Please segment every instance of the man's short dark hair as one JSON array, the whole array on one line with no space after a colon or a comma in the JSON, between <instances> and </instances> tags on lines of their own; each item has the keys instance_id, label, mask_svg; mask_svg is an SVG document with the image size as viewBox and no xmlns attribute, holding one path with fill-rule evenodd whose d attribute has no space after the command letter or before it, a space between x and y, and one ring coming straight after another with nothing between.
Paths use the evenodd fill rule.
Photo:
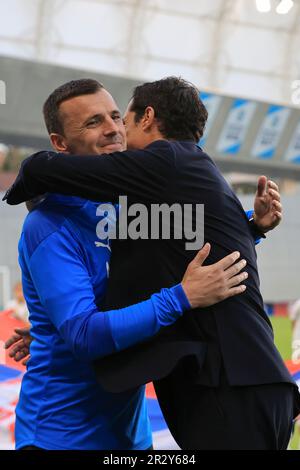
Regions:
<instances>
[{"instance_id":1,"label":"man's short dark hair","mask_svg":"<svg viewBox=\"0 0 300 470\"><path fill-rule=\"evenodd\" d=\"M150 106L154 109L156 118L158 123L158 129L166 139L181 140L192 140L196 142L202 137L208 115L207 111L199 96L199 92L195 86L179 77L168 77L163 79L138 86L134 89L130 111L135 112L135 122L139 122L144 114L146 108Z\"/></svg>"},{"instance_id":2,"label":"man's short dark hair","mask_svg":"<svg viewBox=\"0 0 300 470\"><path fill-rule=\"evenodd\" d=\"M61 103L71 98L83 95L93 94L104 88L101 83L93 79L80 79L76 80L73 80L66 83L55 89L49 96L44 104L43 109L44 120L49 134L56 133L64 135L64 129L62 120L59 111L59 107Z\"/></svg>"}]
</instances>

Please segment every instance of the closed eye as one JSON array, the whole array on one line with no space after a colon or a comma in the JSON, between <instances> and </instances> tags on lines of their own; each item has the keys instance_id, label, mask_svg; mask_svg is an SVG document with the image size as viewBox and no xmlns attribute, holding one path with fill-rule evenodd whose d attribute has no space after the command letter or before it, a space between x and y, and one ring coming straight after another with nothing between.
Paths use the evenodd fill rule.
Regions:
<instances>
[{"instance_id":1,"label":"closed eye","mask_svg":"<svg viewBox=\"0 0 300 470\"><path fill-rule=\"evenodd\" d=\"M113 120L117 120L121 119L121 115L119 114L113 114L112 117Z\"/></svg>"},{"instance_id":2,"label":"closed eye","mask_svg":"<svg viewBox=\"0 0 300 470\"><path fill-rule=\"evenodd\" d=\"M91 126L99 124L101 122L101 118L99 117L95 117L93 118L87 122L87 126Z\"/></svg>"}]
</instances>

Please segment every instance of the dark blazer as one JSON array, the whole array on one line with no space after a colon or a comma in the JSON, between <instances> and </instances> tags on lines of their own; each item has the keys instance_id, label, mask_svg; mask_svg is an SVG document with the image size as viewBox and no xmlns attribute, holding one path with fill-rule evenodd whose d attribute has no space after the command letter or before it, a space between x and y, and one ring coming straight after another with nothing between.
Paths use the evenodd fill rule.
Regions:
<instances>
[{"instance_id":1,"label":"dark blazer","mask_svg":"<svg viewBox=\"0 0 300 470\"><path fill-rule=\"evenodd\" d=\"M56 155L51 152L47 161L38 155L30 162L30 175L24 164L23 172L23 192L25 187L35 195L39 192L51 191L76 195L90 199L117 202L119 195L128 195L128 203L141 202L147 205L154 203L204 204L205 240L211 243L212 249L207 264L216 262L231 252L238 250L247 262L248 279L246 292L205 309L196 309L185 314L173 325L162 330L151 340L97 361L96 368L99 381L108 390L116 392L135 387L153 380L158 399L169 427L178 444L182 444L178 431L177 412L183 401L178 400L179 388L182 398L188 388L200 384L217 387L220 379L220 370L224 367L228 383L233 386L242 386L283 382L294 383L274 344L271 324L265 312L260 292L254 240L245 214L240 202L208 155L192 142L178 142L156 141L144 150L110 154L98 158ZM162 288L171 286L181 281L184 271L196 253L185 249L186 239L179 240L172 238L168 240L117 240L113 242L109 284L105 304L106 309L120 308L143 300Z\"/></svg>"}]
</instances>

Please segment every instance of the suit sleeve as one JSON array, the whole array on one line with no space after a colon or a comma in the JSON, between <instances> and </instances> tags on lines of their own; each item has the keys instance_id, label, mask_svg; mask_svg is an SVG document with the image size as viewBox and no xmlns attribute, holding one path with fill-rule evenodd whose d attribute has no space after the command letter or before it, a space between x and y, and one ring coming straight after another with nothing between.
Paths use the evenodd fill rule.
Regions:
<instances>
[{"instance_id":1,"label":"suit sleeve","mask_svg":"<svg viewBox=\"0 0 300 470\"><path fill-rule=\"evenodd\" d=\"M80 253L72 244L72 240L67 233L55 232L40 244L28 261L29 270L40 300L49 318L68 346L79 359L92 360L119 351L151 337L157 333L161 327L171 325L182 315L184 311L190 309L190 305L180 284L170 289L163 289L159 294L155 294L145 301L122 309L103 312L98 310L89 274Z\"/></svg>"},{"instance_id":2,"label":"suit sleeve","mask_svg":"<svg viewBox=\"0 0 300 470\"><path fill-rule=\"evenodd\" d=\"M168 145L162 141L161 145L156 143L155 149L149 147L149 149L110 153L99 156L77 156L62 154L58 154L54 152L40 152L23 161L19 174L14 184L3 198L10 204L18 204L23 201L30 200L39 195L48 192L55 192L63 194L70 194L92 200L118 202L119 195L126 195L132 202L161 202L163 191L167 190L170 174L174 168L174 159L173 152Z\"/></svg>"}]
</instances>

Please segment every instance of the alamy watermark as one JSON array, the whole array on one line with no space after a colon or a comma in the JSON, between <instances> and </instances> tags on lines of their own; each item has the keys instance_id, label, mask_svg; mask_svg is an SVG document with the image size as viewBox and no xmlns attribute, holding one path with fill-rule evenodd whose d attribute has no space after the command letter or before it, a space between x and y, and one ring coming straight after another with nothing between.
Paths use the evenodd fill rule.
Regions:
<instances>
[{"instance_id":1,"label":"alamy watermark","mask_svg":"<svg viewBox=\"0 0 300 470\"><path fill-rule=\"evenodd\" d=\"M137 203L128 205L127 196L120 196L118 206L107 203L100 204L97 209L96 213L101 219L98 223L96 229L97 236L101 241L118 239L121 240L130 239L134 240L141 239L147 239L156 240L160 239L169 240L169 239L184 240L186 250L198 250L204 245L204 204L184 204L174 203L170 205L166 203L145 205L141 203ZM95 242L96 246L104 246L101 242Z\"/></svg>"},{"instance_id":2,"label":"alamy watermark","mask_svg":"<svg viewBox=\"0 0 300 470\"><path fill-rule=\"evenodd\" d=\"M4 81L0 80L0 104L6 104L6 83Z\"/></svg>"},{"instance_id":3,"label":"alamy watermark","mask_svg":"<svg viewBox=\"0 0 300 470\"><path fill-rule=\"evenodd\" d=\"M291 85L292 90L291 100L294 105L300 105L300 80L294 80Z\"/></svg>"}]
</instances>

